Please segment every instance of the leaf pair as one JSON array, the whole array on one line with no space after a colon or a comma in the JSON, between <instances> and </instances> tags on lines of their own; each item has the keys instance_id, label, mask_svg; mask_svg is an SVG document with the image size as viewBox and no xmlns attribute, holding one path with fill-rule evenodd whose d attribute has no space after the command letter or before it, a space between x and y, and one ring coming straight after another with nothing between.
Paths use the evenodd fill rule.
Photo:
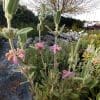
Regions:
<instances>
[{"instance_id":1,"label":"leaf pair","mask_svg":"<svg viewBox=\"0 0 100 100\"><path fill-rule=\"evenodd\" d=\"M24 28L18 31L17 31L16 35L18 36L18 41L19 39L18 44L19 44L21 48L23 48L27 39L27 33L28 33L34 29L31 27L26 27L28 28Z\"/></svg>"}]
</instances>

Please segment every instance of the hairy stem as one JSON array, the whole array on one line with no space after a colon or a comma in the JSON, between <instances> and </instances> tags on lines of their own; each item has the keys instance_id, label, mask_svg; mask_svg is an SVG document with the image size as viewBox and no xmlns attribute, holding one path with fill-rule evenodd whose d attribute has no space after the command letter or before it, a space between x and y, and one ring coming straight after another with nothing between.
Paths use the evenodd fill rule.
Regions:
<instances>
[{"instance_id":1,"label":"hairy stem","mask_svg":"<svg viewBox=\"0 0 100 100\"><path fill-rule=\"evenodd\" d=\"M39 30L39 42L41 42L41 30Z\"/></svg>"},{"instance_id":2,"label":"hairy stem","mask_svg":"<svg viewBox=\"0 0 100 100\"><path fill-rule=\"evenodd\" d=\"M57 61L56 54L54 54L54 69L56 67ZM55 44L57 44L57 36L55 36Z\"/></svg>"},{"instance_id":3,"label":"hairy stem","mask_svg":"<svg viewBox=\"0 0 100 100\"><path fill-rule=\"evenodd\" d=\"M9 30L11 27L11 19L7 18L7 26Z\"/></svg>"},{"instance_id":4,"label":"hairy stem","mask_svg":"<svg viewBox=\"0 0 100 100\"><path fill-rule=\"evenodd\" d=\"M11 39L9 39L9 44L11 48L11 50L14 50L14 47Z\"/></svg>"}]
</instances>

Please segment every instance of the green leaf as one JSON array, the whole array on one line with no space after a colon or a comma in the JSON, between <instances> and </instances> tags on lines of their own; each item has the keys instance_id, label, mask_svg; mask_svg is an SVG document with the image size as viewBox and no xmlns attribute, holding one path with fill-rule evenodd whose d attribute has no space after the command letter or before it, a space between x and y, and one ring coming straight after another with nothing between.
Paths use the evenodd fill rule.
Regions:
<instances>
[{"instance_id":1,"label":"green leaf","mask_svg":"<svg viewBox=\"0 0 100 100\"><path fill-rule=\"evenodd\" d=\"M50 31L48 32L54 33L54 32L49 26L45 25L45 27Z\"/></svg>"},{"instance_id":2,"label":"green leaf","mask_svg":"<svg viewBox=\"0 0 100 100\"><path fill-rule=\"evenodd\" d=\"M7 10L8 5L9 1L10 0L3 0L3 9L5 13Z\"/></svg>"},{"instance_id":3,"label":"green leaf","mask_svg":"<svg viewBox=\"0 0 100 100\"><path fill-rule=\"evenodd\" d=\"M96 97L96 100L100 100L100 93L98 93Z\"/></svg>"},{"instance_id":4,"label":"green leaf","mask_svg":"<svg viewBox=\"0 0 100 100\"><path fill-rule=\"evenodd\" d=\"M22 34L18 36L19 41L23 43L25 43L27 39L27 35L26 34Z\"/></svg>"},{"instance_id":5,"label":"green leaf","mask_svg":"<svg viewBox=\"0 0 100 100\"><path fill-rule=\"evenodd\" d=\"M98 83L99 81L98 80L88 79L86 81L87 84L86 85L91 89L95 87Z\"/></svg>"},{"instance_id":6,"label":"green leaf","mask_svg":"<svg viewBox=\"0 0 100 100\"><path fill-rule=\"evenodd\" d=\"M65 25L63 25L60 29L59 34L62 33L65 27Z\"/></svg>"},{"instance_id":7,"label":"green leaf","mask_svg":"<svg viewBox=\"0 0 100 100\"><path fill-rule=\"evenodd\" d=\"M20 34L18 37L18 41L19 39L18 43L21 48L23 48L26 42L27 38L27 34Z\"/></svg>"},{"instance_id":8,"label":"green leaf","mask_svg":"<svg viewBox=\"0 0 100 100\"><path fill-rule=\"evenodd\" d=\"M57 25L60 23L61 15L61 11L59 10L55 13L54 18L55 25L56 23Z\"/></svg>"},{"instance_id":9,"label":"green leaf","mask_svg":"<svg viewBox=\"0 0 100 100\"><path fill-rule=\"evenodd\" d=\"M4 38L8 39L8 34L0 32L0 36L4 37Z\"/></svg>"},{"instance_id":10,"label":"green leaf","mask_svg":"<svg viewBox=\"0 0 100 100\"><path fill-rule=\"evenodd\" d=\"M34 29L31 27L26 27L28 28L24 28L18 31L17 30L17 35L26 34Z\"/></svg>"},{"instance_id":11,"label":"green leaf","mask_svg":"<svg viewBox=\"0 0 100 100\"><path fill-rule=\"evenodd\" d=\"M74 77L73 79L77 81L81 81L82 83L83 79L84 78L78 77Z\"/></svg>"},{"instance_id":12,"label":"green leaf","mask_svg":"<svg viewBox=\"0 0 100 100\"><path fill-rule=\"evenodd\" d=\"M30 79L32 79L34 75L34 72L32 72L29 76Z\"/></svg>"},{"instance_id":13,"label":"green leaf","mask_svg":"<svg viewBox=\"0 0 100 100\"><path fill-rule=\"evenodd\" d=\"M60 97L60 94L56 91L52 93L55 95L53 96Z\"/></svg>"},{"instance_id":14,"label":"green leaf","mask_svg":"<svg viewBox=\"0 0 100 100\"><path fill-rule=\"evenodd\" d=\"M43 25L39 23L37 26L37 30L39 31L43 31Z\"/></svg>"},{"instance_id":15,"label":"green leaf","mask_svg":"<svg viewBox=\"0 0 100 100\"><path fill-rule=\"evenodd\" d=\"M43 78L46 78L44 73L41 69L40 71L41 75Z\"/></svg>"},{"instance_id":16,"label":"green leaf","mask_svg":"<svg viewBox=\"0 0 100 100\"><path fill-rule=\"evenodd\" d=\"M16 10L18 6L19 2L19 0L9 0L8 5L6 5L7 7L8 13L12 15L16 13Z\"/></svg>"},{"instance_id":17,"label":"green leaf","mask_svg":"<svg viewBox=\"0 0 100 100\"><path fill-rule=\"evenodd\" d=\"M70 97L71 97L71 100L79 100L79 94L72 93Z\"/></svg>"}]
</instances>

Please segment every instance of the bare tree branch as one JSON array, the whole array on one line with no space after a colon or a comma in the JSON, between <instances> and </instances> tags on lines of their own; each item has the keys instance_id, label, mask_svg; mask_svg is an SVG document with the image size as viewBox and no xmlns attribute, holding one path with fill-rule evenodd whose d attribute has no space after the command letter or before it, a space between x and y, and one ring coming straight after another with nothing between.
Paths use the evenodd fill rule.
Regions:
<instances>
[{"instance_id":1,"label":"bare tree branch","mask_svg":"<svg viewBox=\"0 0 100 100\"><path fill-rule=\"evenodd\" d=\"M29 0L30 4L33 8L34 9L37 11L38 9L39 11L40 4L46 4L47 8L53 11L61 10L63 14L64 13L71 13L69 14L76 13L80 13L85 12L91 10L89 9L94 7L92 6L94 2L94 0Z\"/></svg>"}]
</instances>

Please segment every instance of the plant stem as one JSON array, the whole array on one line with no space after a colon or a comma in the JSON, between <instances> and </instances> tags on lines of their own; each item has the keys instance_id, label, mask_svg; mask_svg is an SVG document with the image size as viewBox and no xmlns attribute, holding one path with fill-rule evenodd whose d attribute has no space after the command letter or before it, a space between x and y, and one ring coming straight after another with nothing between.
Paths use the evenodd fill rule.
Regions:
<instances>
[{"instance_id":1,"label":"plant stem","mask_svg":"<svg viewBox=\"0 0 100 100\"><path fill-rule=\"evenodd\" d=\"M11 27L11 18L6 17L7 21L7 28L10 29ZM11 48L11 50L15 51L14 50L14 47L12 41L13 40L9 38L9 44ZM8 34L10 34L9 32Z\"/></svg>"},{"instance_id":2,"label":"plant stem","mask_svg":"<svg viewBox=\"0 0 100 100\"><path fill-rule=\"evenodd\" d=\"M57 61L56 54L54 54L54 68L57 67ZM55 35L55 44L57 44L57 35Z\"/></svg>"},{"instance_id":3,"label":"plant stem","mask_svg":"<svg viewBox=\"0 0 100 100\"><path fill-rule=\"evenodd\" d=\"M32 100L34 100L35 93L34 92L34 84L32 79L28 76L24 70L24 66L22 66L21 70L23 74L30 84L30 89L32 97Z\"/></svg>"},{"instance_id":4,"label":"plant stem","mask_svg":"<svg viewBox=\"0 0 100 100\"><path fill-rule=\"evenodd\" d=\"M41 42L41 30L39 30L39 42Z\"/></svg>"},{"instance_id":5,"label":"plant stem","mask_svg":"<svg viewBox=\"0 0 100 100\"><path fill-rule=\"evenodd\" d=\"M9 30L11 27L11 19L7 18L7 26Z\"/></svg>"},{"instance_id":6,"label":"plant stem","mask_svg":"<svg viewBox=\"0 0 100 100\"><path fill-rule=\"evenodd\" d=\"M57 44L57 40L58 30L58 25L57 23L55 30L56 31L55 34L55 46ZM54 54L54 68L56 68L57 61L56 56L56 54Z\"/></svg>"},{"instance_id":7,"label":"plant stem","mask_svg":"<svg viewBox=\"0 0 100 100\"><path fill-rule=\"evenodd\" d=\"M58 34L58 30L59 26L58 24L54 25L56 26L55 30L56 32L56 36Z\"/></svg>"},{"instance_id":8,"label":"plant stem","mask_svg":"<svg viewBox=\"0 0 100 100\"><path fill-rule=\"evenodd\" d=\"M45 75L47 73L46 70L47 66L46 68L46 64L43 58L43 55L41 51L40 52L41 60L44 68L45 70Z\"/></svg>"},{"instance_id":9,"label":"plant stem","mask_svg":"<svg viewBox=\"0 0 100 100\"><path fill-rule=\"evenodd\" d=\"M14 50L14 47L11 39L9 39L9 44L11 48L11 50Z\"/></svg>"}]
</instances>

